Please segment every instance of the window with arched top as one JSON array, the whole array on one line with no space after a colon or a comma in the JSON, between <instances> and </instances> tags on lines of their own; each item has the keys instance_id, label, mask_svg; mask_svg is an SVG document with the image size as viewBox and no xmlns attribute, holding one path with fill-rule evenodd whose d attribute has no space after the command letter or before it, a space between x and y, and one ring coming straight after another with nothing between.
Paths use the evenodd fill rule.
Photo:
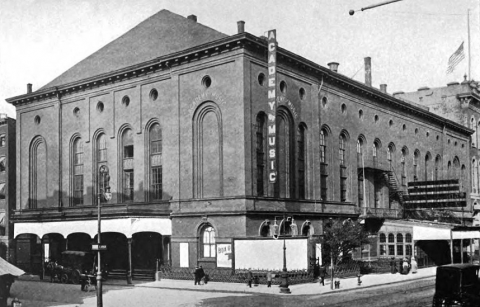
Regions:
<instances>
[{"instance_id":1,"label":"window with arched top","mask_svg":"<svg viewBox=\"0 0 480 307\"><path fill-rule=\"evenodd\" d=\"M157 122L150 127L149 136L149 156L150 178L150 200L161 200L163 195L163 175L162 152L162 131L160 126Z\"/></svg>"},{"instance_id":2,"label":"window with arched top","mask_svg":"<svg viewBox=\"0 0 480 307\"><path fill-rule=\"evenodd\" d=\"M78 137L73 141L72 155L72 159L73 163L72 167L73 189L73 200L72 202L73 206L79 205L83 204L84 186L84 156L83 143L80 137Z\"/></svg>"},{"instance_id":3,"label":"window with arched top","mask_svg":"<svg viewBox=\"0 0 480 307\"><path fill-rule=\"evenodd\" d=\"M267 141L266 132L266 117L265 113L258 113L256 120L256 132L255 139L256 141L255 146L256 168L256 181L257 185L256 188L258 196L265 196L266 186L266 179L265 181L266 171L265 167L266 163L266 157L265 153L266 149L266 139Z\"/></svg>"},{"instance_id":4,"label":"window with arched top","mask_svg":"<svg viewBox=\"0 0 480 307\"><path fill-rule=\"evenodd\" d=\"M306 143L305 141L306 127L303 123L297 127L297 166L296 164L297 171L298 199L305 199L305 186L306 152Z\"/></svg>"},{"instance_id":5,"label":"window with arched top","mask_svg":"<svg viewBox=\"0 0 480 307\"><path fill-rule=\"evenodd\" d=\"M362 138L357 139L357 169L359 170L357 178L358 184L358 203L359 207L364 207L365 181L364 182L365 172L364 166L363 149L363 144L364 142Z\"/></svg>"},{"instance_id":6,"label":"window with arched top","mask_svg":"<svg viewBox=\"0 0 480 307\"><path fill-rule=\"evenodd\" d=\"M425 165L424 180L427 181L430 179L429 176L430 165L431 157L430 153L427 153L425 157Z\"/></svg>"},{"instance_id":7,"label":"window with arched top","mask_svg":"<svg viewBox=\"0 0 480 307\"><path fill-rule=\"evenodd\" d=\"M388 255L391 256L395 256L395 238L394 234L390 233L388 235Z\"/></svg>"},{"instance_id":8,"label":"window with arched top","mask_svg":"<svg viewBox=\"0 0 480 307\"><path fill-rule=\"evenodd\" d=\"M414 153L413 170L413 179L414 181L418 181L418 168L420 153L417 149Z\"/></svg>"},{"instance_id":9,"label":"window with arched top","mask_svg":"<svg viewBox=\"0 0 480 307\"><path fill-rule=\"evenodd\" d=\"M122 174L123 196L123 202L130 202L134 200L134 146L133 133L131 129L125 129L122 134L122 140L121 138L122 146Z\"/></svg>"},{"instance_id":10,"label":"window with arched top","mask_svg":"<svg viewBox=\"0 0 480 307\"><path fill-rule=\"evenodd\" d=\"M327 145L326 140L328 135L326 130L322 129L320 132L319 140L320 148L320 171L321 179L320 177L321 195L321 199L323 200L327 200L327 196L328 188L327 184L328 174L327 153Z\"/></svg>"},{"instance_id":11,"label":"window with arched top","mask_svg":"<svg viewBox=\"0 0 480 307\"><path fill-rule=\"evenodd\" d=\"M295 136L295 130L293 118L289 110L283 107L279 107L277 110L276 123L276 131L277 133L276 138L277 144L276 145L277 176L275 184L275 197L290 198L294 197L296 184L295 183L295 171L294 167L295 161L295 148L294 144Z\"/></svg>"},{"instance_id":12,"label":"window with arched top","mask_svg":"<svg viewBox=\"0 0 480 307\"><path fill-rule=\"evenodd\" d=\"M6 139L5 134L0 134L0 147L4 147L6 144Z\"/></svg>"},{"instance_id":13,"label":"window with arched top","mask_svg":"<svg viewBox=\"0 0 480 307\"><path fill-rule=\"evenodd\" d=\"M395 235L393 233L389 233L388 236L388 243L394 243L395 241Z\"/></svg>"},{"instance_id":14,"label":"window with arched top","mask_svg":"<svg viewBox=\"0 0 480 307\"><path fill-rule=\"evenodd\" d=\"M478 168L475 157L473 160L472 158L472 167L471 165L472 179L471 181L472 185L472 191L473 193L477 193L478 183Z\"/></svg>"},{"instance_id":15,"label":"window with arched top","mask_svg":"<svg viewBox=\"0 0 480 307\"><path fill-rule=\"evenodd\" d=\"M406 163L408 154L408 150L405 146L401 151L401 183L404 188L406 188L407 184L407 178Z\"/></svg>"},{"instance_id":16,"label":"window with arched top","mask_svg":"<svg viewBox=\"0 0 480 307\"><path fill-rule=\"evenodd\" d=\"M105 133L101 133L97 135L95 142L94 157L94 169L93 174L94 172L95 191L95 195L98 195L100 188L102 184L99 177L99 170L102 165L108 166L107 147L107 139ZM99 199L103 203L107 202L103 196ZM96 205L97 197L94 197L93 200Z\"/></svg>"},{"instance_id":17,"label":"window with arched top","mask_svg":"<svg viewBox=\"0 0 480 307\"><path fill-rule=\"evenodd\" d=\"M47 163L48 159L47 152L47 145L45 141L42 137L36 137L32 142L30 147L29 183L29 209L44 208L48 206L47 199L47 192L48 174Z\"/></svg>"},{"instance_id":18,"label":"window with arched top","mask_svg":"<svg viewBox=\"0 0 480 307\"><path fill-rule=\"evenodd\" d=\"M442 166L441 161L441 156L439 155L437 155L435 159L434 179L435 180L440 180L442 178L441 173Z\"/></svg>"},{"instance_id":19,"label":"window with arched top","mask_svg":"<svg viewBox=\"0 0 480 307\"><path fill-rule=\"evenodd\" d=\"M387 247L386 242L387 244L386 235L384 233L380 233L379 236L379 255L382 256L386 256L387 254Z\"/></svg>"},{"instance_id":20,"label":"window with arched top","mask_svg":"<svg viewBox=\"0 0 480 307\"><path fill-rule=\"evenodd\" d=\"M343 202L347 201L347 185L348 175L347 171L346 154L346 136L342 133L339 137L339 153L340 175L340 200Z\"/></svg>"},{"instance_id":21,"label":"window with arched top","mask_svg":"<svg viewBox=\"0 0 480 307\"><path fill-rule=\"evenodd\" d=\"M212 258L216 256L215 233L215 229L211 226L207 226L203 228L201 235L201 246L202 250L201 254L206 258Z\"/></svg>"},{"instance_id":22,"label":"window with arched top","mask_svg":"<svg viewBox=\"0 0 480 307\"><path fill-rule=\"evenodd\" d=\"M453 161L453 167L454 179L460 179L460 162L458 157L455 157Z\"/></svg>"}]
</instances>

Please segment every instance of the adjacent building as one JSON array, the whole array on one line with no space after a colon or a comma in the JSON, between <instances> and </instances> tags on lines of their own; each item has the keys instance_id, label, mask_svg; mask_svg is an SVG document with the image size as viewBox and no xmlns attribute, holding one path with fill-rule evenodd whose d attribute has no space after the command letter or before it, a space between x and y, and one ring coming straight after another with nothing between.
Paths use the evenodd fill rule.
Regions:
<instances>
[{"instance_id":1,"label":"adjacent building","mask_svg":"<svg viewBox=\"0 0 480 307\"><path fill-rule=\"evenodd\" d=\"M102 207L102 242L108 246L103 258L113 270L154 270L157 264L170 264L175 267L244 268L251 259L263 257L271 262L277 261L273 254L263 255L248 246L270 246L273 233L291 237L289 243L301 250L303 262L320 256L324 223L331 218L361 218L374 233L375 243L367 248L368 257L411 255L416 243L424 239L414 228L420 222L410 221L408 227L386 224L404 219L406 210L423 212L424 206L405 207L404 198L410 182L443 181L455 185L463 200L470 197L469 190L464 188L470 179L470 128L435 114L416 104L408 103L371 86L371 75L363 84L338 73L338 63L332 63L326 68L275 45L273 38L257 37L244 31L245 22L238 22L238 33L230 36L200 24L194 14L187 18L162 10L76 65L40 89L6 100L17 109L17 182L16 209L13 215L18 267L37 272L45 259L58 257L65 249L90 251L97 234L97 205ZM449 211L462 213L462 204L448 203ZM463 210L470 213L473 205L469 202ZM377 233L386 230L385 241ZM237 255L239 249L251 254Z\"/></svg>"},{"instance_id":2,"label":"adjacent building","mask_svg":"<svg viewBox=\"0 0 480 307\"><path fill-rule=\"evenodd\" d=\"M9 221L9 217L11 213L15 208L16 194L16 149L16 123L15 119L9 117L5 114L0 114L0 257L12 261L14 258L13 226Z\"/></svg>"}]
</instances>

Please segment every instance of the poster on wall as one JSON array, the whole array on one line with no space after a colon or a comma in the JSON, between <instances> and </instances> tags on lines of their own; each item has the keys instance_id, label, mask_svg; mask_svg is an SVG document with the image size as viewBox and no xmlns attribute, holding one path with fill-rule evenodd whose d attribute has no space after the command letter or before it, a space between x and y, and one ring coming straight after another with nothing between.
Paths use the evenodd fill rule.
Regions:
<instances>
[{"instance_id":1,"label":"poster on wall","mask_svg":"<svg viewBox=\"0 0 480 307\"><path fill-rule=\"evenodd\" d=\"M232 266L232 253L231 244L217 244L217 267L226 267L231 268Z\"/></svg>"},{"instance_id":2,"label":"poster on wall","mask_svg":"<svg viewBox=\"0 0 480 307\"><path fill-rule=\"evenodd\" d=\"M316 246L316 256L319 260L319 263L320 265L323 264L322 253L322 244L317 243L315 246Z\"/></svg>"},{"instance_id":3,"label":"poster on wall","mask_svg":"<svg viewBox=\"0 0 480 307\"><path fill-rule=\"evenodd\" d=\"M189 267L189 256L188 243L180 243L180 267Z\"/></svg>"}]
</instances>

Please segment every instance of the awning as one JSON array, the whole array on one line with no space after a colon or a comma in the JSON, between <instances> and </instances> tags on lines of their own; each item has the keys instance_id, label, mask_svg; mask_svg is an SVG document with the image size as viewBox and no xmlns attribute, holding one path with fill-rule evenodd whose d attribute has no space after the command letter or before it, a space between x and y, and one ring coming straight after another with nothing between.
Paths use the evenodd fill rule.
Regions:
<instances>
[{"instance_id":1,"label":"awning","mask_svg":"<svg viewBox=\"0 0 480 307\"><path fill-rule=\"evenodd\" d=\"M439 227L433 226L413 226L413 240L417 241L420 240L440 240L461 239L480 239L480 231L476 230L468 231L470 230L453 230L449 227Z\"/></svg>"},{"instance_id":2,"label":"awning","mask_svg":"<svg viewBox=\"0 0 480 307\"><path fill-rule=\"evenodd\" d=\"M25 272L22 270L11 264L2 258L0 256L0 276L9 274L15 276L19 276L24 274Z\"/></svg>"},{"instance_id":3,"label":"awning","mask_svg":"<svg viewBox=\"0 0 480 307\"><path fill-rule=\"evenodd\" d=\"M76 233L86 233L92 238L97 234L98 228L98 220L80 220L78 221L41 222L36 222L14 223L14 237L23 234L34 234L42 238L44 234L57 233L66 237L71 234ZM172 229L171 220L168 218L124 218L120 219L106 219L101 221L101 229L102 233L111 232L116 232L124 234L127 238L131 238L134 233L143 232L156 232L163 235L172 235Z\"/></svg>"}]
</instances>

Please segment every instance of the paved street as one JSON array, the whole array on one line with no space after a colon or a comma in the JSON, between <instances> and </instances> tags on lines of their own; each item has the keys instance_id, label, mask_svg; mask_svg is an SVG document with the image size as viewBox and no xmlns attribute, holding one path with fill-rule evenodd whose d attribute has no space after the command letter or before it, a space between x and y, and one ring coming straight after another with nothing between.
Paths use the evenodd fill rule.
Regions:
<instances>
[{"instance_id":1,"label":"paved street","mask_svg":"<svg viewBox=\"0 0 480 307\"><path fill-rule=\"evenodd\" d=\"M194 286L191 280L163 280L152 282L143 282L135 281L133 285L126 285L126 280L110 280L104 287L104 306L134 306L140 303L144 306L197 306L207 307L226 306L366 306L372 307L381 306L397 307L402 306L424 307L430 305L433 294L434 274L435 268L422 269L416 274L403 275L397 274L371 274L362 277L362 286L357 286L357 278L351 278L341 279L341 290L330 290L329 280L324 287L314 283L289 286L293 294L287 295L279 294L278 285L268 288L264 285L250 288L243 284L211 282L203 286ZM96 295L94 291L81 293L79 285L51 283L39 281L37 277L23 276L13 284L11 292L13 297L18 297L22 302L24 307L45 307L49 306L84 307L96 306Z\"/></svg>"}]
</instances>

